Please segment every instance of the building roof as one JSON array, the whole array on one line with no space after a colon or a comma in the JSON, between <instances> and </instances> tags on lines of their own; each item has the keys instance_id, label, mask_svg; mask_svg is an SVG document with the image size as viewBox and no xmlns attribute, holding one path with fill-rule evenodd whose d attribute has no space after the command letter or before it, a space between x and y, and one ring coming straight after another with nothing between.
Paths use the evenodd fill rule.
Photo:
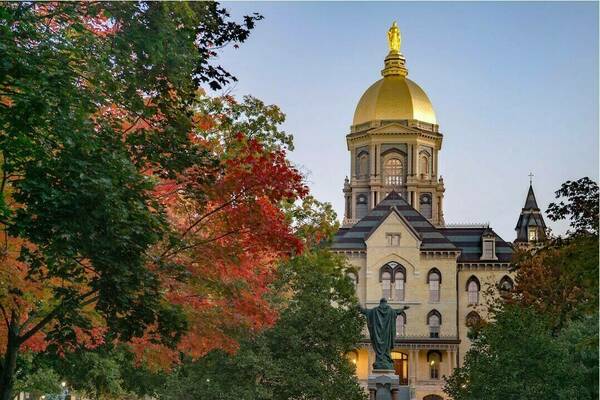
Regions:
<instances>
[{"instance_id":1,"label":"building roof","mask_svg":"<svg viewBox=\"0 0 600 400\"><path fill-rule=\"evenodd\" d=\"M483 233L495 235L495 246L497 261L503 263L510 262L513 252L511 245L505 241L489 227L454 227L450 228L438 228L456 247L460 249L461 253L457 262L479 262L482 254L482 238Z\"/></svg>"},{"instance_id":2,"label":"building roof","mask_svg":"<svg viewBox=\"0 0 600 400\"><path fill-rule=\"evenodd\" d=\"M526 209L535 209L539 210L535 196L532 186L533 185L530 185L526 199L525 204L523 208Z\"/></svg>"},{"instance_id":3,"label":"building roof","mask_svg":"<svg viewBox=\"0 0 600 400\"><path fill-rule=\"evenodd\" d=\"M538 240L543 240L545 237L546 226L541 212L538 206L533 189L531 184L530 184L525 203L518 220L515 228L517 235L515 242L528 242L528 231L530 227L538 228Z\"/></svg>"},{"instance_id":4,"label":"building roof","mask_svg":"<svg viewBox=\"0 0 600 400\"><path fill-rule=\"evenodd\" d=\"M387 34L397 36L394 47L390 42L390 51L386 58L382 72L383 78L377 81L368 88L361 97L355 111L353 121L354 126L378 120L416 120L436 125L437 121L433 107L427 95L417 84L406 77L408 73L405 64L406 60L400 51L400 36L398 28L395 24Z\"/></svg>"},{"instance_id":5,"label":"building roof","mask_svg":"<svg viewBox=\"0 0 600 400\"><path fill-rule=\"evenodd\" d=\"M492 233L496 239L496 253L499 262L509 262L513 252L511 246L488 227L462 228L439 228L434 226L421 214L411 206L397 192L392 192L364 217L350 228L341 228L334 238L331 248L338 251L349 250L366 250L366 241L369 237L390 214L394 212L406 223L409 228L421 241L421 250L460 251L459 262L479 261L482 253L482 243L481 238L484 233Z\"/></svg>"}]
</instances>

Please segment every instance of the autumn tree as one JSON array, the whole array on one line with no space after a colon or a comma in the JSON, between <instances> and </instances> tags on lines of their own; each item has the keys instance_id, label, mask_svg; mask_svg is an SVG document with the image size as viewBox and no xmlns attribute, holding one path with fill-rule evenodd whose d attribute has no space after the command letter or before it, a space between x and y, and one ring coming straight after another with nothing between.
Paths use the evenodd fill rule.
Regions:
<instances>
[{"instance_id":1,"label":"autumn tree","mask_svg":"<svg viewBox=\"0 0 600 400\"><path fill-rule=\"evenodd\" d=\"M180 246L182 227L174 228L157 189L185 172L196 179L199 200L203 184L220 175L223 162L213 148L191 135L196 125L192 103L202 83L217 89L234 78L213 62L214 48L245 41L258 16L246 16L242 25L230 20L228 14L215 3L28 3L0 4L0 146L2 165L0 210L3 238L0 297L2 320L0 342L4 356L0 371L0 399L10 399L18 351L24 349L67 351L66 345L94 347L108 340L126 341L149 334L153 341L175 346L190 323L180 304L165 296L162 286L177 268L168 260L156 259L156 250ZM257 152L263 162L284 167L280 154L263 154L253 142L240 139L239 155L253 158ZM274 204L261 197L261 210L276 212L265 204ZM124 130L124 122L141 129ZM202 166L207 174L196 172Z\"/></svg>"},{"instance_id":2,"label":"autumn tree","mask_svg":"<svg viewBox=\"0 0 600 400\"><path fill-rule=\"evenodd\" d=\"M333 254L324 245L336 226L334 214L329 206L308 198L302 204L288 205L288 214L298 235L307 243L312 243L310 250L287 261L278 269L277 278L273 283L274 296L272 300L280 310L279 318L274 326L258 334L248 336L241 341L238 352L232 356L220 350L213 351L195 362L189 361L182 364L167 378L165 386L159 389L156 396L162 399L180 400L190 398L230 399L273 399L282 400L298 398L307 399L364 399L365 395L356 378L354 366L347 357L348 352L355 350L360 340L363 321L358 311L354 286L348 276L348 268L343 259Z\"/></svg>"},{"instance_id":3,"label":"autumn tree","mask_svg":"<svg viewBox=\"0 0 600 400\"><path fill-rule=\"evenodd\" d=\"M564 237L553 238L541 248L520 254L515 260L514 267L516 271L515 288L500 301L493 302L489 321L480 328L462 366L456 369L446 381L445 391L455 399L508 399L563 398L594 399L598 398L598 249L598 189L596 184L587 177L574 182L568 181L555 193L560 201L549 206L548 215L552 220L569 219L573 231Z\"/></svg>"}]
</instances>

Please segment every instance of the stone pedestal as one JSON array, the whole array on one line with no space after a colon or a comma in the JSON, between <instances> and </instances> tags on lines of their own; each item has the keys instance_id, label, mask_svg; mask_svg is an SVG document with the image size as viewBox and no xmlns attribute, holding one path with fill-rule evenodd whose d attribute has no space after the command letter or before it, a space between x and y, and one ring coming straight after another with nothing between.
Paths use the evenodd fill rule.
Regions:
<instances>
[{"instance_id":1,"label":"stone pedestal","mask_svg":"<svg viewBox=\"0 0 600 400\"><path fill-rule=\"evenodd\" d=\"M368 379L368 388L370 400L399 400L398 396L399 384L399 376L395 374L395 370L380 370L374 369Z\"/></svg>"}]
</instances>

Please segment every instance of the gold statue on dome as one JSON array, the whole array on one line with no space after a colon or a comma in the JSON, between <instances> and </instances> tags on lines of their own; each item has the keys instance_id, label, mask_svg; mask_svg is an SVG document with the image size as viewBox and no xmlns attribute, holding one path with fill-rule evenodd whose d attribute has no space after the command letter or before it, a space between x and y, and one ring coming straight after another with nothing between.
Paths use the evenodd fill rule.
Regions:
<instances>
[{"instance_id":1,"label":"gold statue on dome","mask_svg":"<svg viewBox=\"0 0 600 400\"><path fill-rule=\"evenodd\" d=\"M396 21L394 21L391 27L388 31L387 36L388 34L388 41L389 47L391 52L399 52L400 48L401 42L400 32L398 27Z\"/></svg>"}]
</instances>

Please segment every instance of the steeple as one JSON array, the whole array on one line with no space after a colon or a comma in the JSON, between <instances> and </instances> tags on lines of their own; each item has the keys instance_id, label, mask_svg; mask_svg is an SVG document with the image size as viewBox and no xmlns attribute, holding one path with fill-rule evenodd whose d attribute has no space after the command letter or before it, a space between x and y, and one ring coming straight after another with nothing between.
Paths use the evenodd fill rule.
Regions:
<instances>
[{"instance_id":1,"label":"steeple","mask_svg":"<svg viewBox=\"0 0 600 400\"><path fill-rule=\"evenodd\" d=\"M538 206L532 185L531 179L532 175L530 173L530 184L524 205L515 228L517 236L515 240L515 244L526 247L533 247L546 240L546 226L541 212Z\"/></svg>"}]
</instances>

